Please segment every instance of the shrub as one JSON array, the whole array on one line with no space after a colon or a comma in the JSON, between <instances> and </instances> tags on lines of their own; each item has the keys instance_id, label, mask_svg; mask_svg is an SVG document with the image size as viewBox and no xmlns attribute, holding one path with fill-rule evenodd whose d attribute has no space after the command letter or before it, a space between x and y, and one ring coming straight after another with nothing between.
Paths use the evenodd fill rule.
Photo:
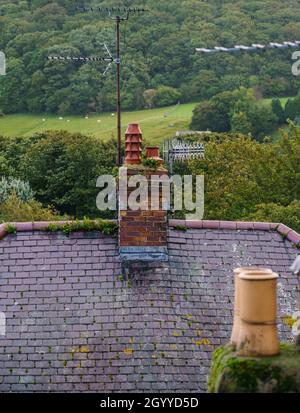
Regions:
<instances>
[{"instance_id":1,"label":"shrub","mask_svg":"<svg viewBox=\"0 0 300 413\"><path fill-rule=\"evenodd\" d=\"M73 222L69 222L64 224L57 224L53 223L49 224L47 229L52 232L61 231L68 235L74 232L82 232L97 231L101 232L105 235L112 235L117 233L118 228L118 224L112 221L99 220L92 220L86 218L82 221L77 220Z\"/></svg>"},{"instance_id":2,"label":"shrub","mask_svg":"<svg viewBox=\"0 0 300 413\"><path fill-rule=\"evenodd\" d=\"M17 178L9 177L4 177L4 176L0 178L0 203L5 202L14 192L17 197L21 200L25 202L32 200L34 197L34 193L29 184L29 183L24 181Z\"/></svg>"},{"instance_id":3,"label":"shrub","mask_svg":"<svg viewBox=\"0 0 300 413\"><path fill-rule=\"evenodd\" d=\"M45 208L38 202L34 200L30 200L26 202L23 201L18 198L14 192L6 201L0 204L0 222L25 222L27 221L31 222L36 221L55 221L63 219L66 219L66 217L61 217L54 209L50 208Z\"/></svg>"}]
</instances>

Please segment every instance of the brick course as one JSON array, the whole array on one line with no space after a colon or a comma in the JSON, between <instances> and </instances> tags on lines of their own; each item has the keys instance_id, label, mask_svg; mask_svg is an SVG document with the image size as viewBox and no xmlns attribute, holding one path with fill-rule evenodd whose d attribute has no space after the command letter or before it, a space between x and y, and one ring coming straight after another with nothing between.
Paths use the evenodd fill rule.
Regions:
<instances>
[{"instance_id":1,"label":"brick course","mask_svg":"<svg viewBox=\"0 0 300 413\"><path fill-rule=\"evenodd\" d=\"M148 204L145 206L145 210L141 209L137 211L133 211L129 209L124 210L120 209L119 218L119 241L120 247L131 247L135 246L142 247L167 247L167 211L163 210L162 207L164 201L161 188L159 192L159 210L151 210L151 177L160 177L168 174L166 170L151 171L149 168L144 168L140 167L139 169L128 168L128 176L134 176L142 173L147 178L149 191ZM128 198L135 188L128 188Z\"/></svg>"}]
</instances>

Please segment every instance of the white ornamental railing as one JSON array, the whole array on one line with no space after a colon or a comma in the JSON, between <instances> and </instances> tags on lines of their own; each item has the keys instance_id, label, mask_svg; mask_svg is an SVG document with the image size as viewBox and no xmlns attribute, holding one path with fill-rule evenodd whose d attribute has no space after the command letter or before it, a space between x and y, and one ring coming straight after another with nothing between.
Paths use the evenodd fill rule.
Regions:
<instances>
[{"instance_id":1,"label":"white ornamental railing","mask_svg":"<svg viewBox=\"0 0 300 413\"><path fill-rule=\"evenodd\" d=\"M184 162L193 159L200 158L204 158L205 154L205 148L203 143L187 141L183 141L175 139L171 140L165 140L164 142L163 151L164 161L169 165L170 173L174 172L173 171L173 166L174 162Z\"/></svg>"}]
</instances>

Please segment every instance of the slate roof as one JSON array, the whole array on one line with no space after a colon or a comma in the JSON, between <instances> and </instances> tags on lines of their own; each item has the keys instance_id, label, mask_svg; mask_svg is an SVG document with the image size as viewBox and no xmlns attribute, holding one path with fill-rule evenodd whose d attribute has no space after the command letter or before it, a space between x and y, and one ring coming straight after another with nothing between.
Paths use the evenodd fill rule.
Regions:
<instances>
[{"instance_id":1,"label":"slate roof","mask_svg":"<svg viewBox=\"0 0 300 413\"><path fill-rule=\"evenodd\" d=\"M217 346L228 341L232 326L233 268L243 265L268 266L280 274L279 285L279 327L282 340L291 340L290 328L281 319L297 310L297 278L288 270L298 251L293 243L300 243L300 236L283 226L279 227L282 234L275 230L278 226L214 222L182 223L191 227L185 231L173 228L183 222L171 221L169 232L169 245L170 261L161 265L122 267L118 257L117 239L93 233L65 235L32 230L32 224L19 224L17 234L6 236L0 243L0 311L6 316L6 336L0 336L0 392L67 392L71 391L82 392L205 392L211 352Z\"/></svg>"}]
</instances>

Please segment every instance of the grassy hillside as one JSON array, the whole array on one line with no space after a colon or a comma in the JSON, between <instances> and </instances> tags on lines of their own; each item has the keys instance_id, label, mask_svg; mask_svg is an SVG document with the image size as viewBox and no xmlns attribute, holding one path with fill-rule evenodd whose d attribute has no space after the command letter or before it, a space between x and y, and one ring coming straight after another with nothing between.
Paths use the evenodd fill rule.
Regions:
<instances>
[{"instance_id":1,"label":"grassy hillside","mask_svg":"<svg viewBox=\"0 0 300 413\"><path fill-rule=\"evenodd\" d=\"M37 132L52 129L62 129L74 132L90 133L102 139L107 139L113 136L116 137L116 114L109 113L105 113L100 115L92 115L87 119L81 116L67 116L60 119L58 115L43 114L39 115L24 114L8 115L0 118L0 135L13 136L30 136ZM122 134L124 134L128 123L138 122L141 126L144 137L148 142L155 143L161 143L164 139L173 137L177 130L187 130L191 121L192 113L196 103L190 103L157 109L127 112L124 112L122 116ZM271 99L265 99L265 104L271 104ZM286 102L287 98L281 98L283 106ZM273 135L277 137L277 132Z\"/></svg>"},{"instance_id":2,"label":"grassy hillside","mask_svg":"<svg viewBox=\"0 0 300 413\"><path fill-rule=\"evenodd\" d=\"M15 136L28 136L40 131L52 129L64 129L73 132L91 133L102 139L106 139L116 135L116 115L107 114L89 116L89 118L74 116L67 116L60 120L58 115L38 115L22 114L10 115L0 118L0 135ZM152 142L161 142L163 139L173 137L176 130L184 130L188 128L195 104L186 104L182 105L150 110L128 112L124 112L122 117L123 129L123 136L128 123L138 122L141 126L145 139Z\"/></svg>"}]
</instances>

